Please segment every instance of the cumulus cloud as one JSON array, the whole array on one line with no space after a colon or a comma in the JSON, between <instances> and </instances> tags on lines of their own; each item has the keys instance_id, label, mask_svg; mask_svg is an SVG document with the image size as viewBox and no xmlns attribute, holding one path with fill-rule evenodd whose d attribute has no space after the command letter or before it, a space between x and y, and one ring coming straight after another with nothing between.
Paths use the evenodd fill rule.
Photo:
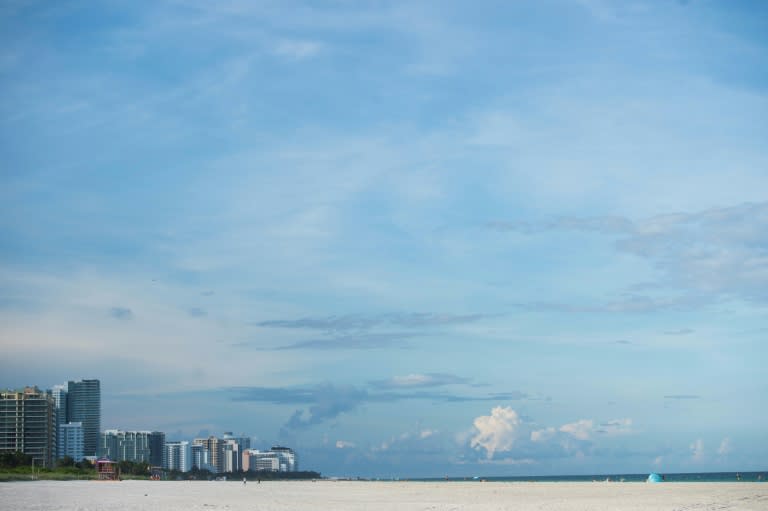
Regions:
<instances>
[{"instance_id":1,"label":"cumulus cloud","mask_svg":"<svg viewBox=\"0 0 768 511\"><path fill-rule=\"evenodd\" d=\"M336 448L339 449L344 449L353 448L357 445L356 444L352 442L341 440L337 440L335 444Z\"/></svg>"},{"instance_id":2,"label":"cumulus cloud","mask_svg":"<svg viewBox=\"0 0 768 511\"><path fill-rule=\"evenodd\" d=\"M530 435L531 442L547 442L556 435L556 431L554 427L548 427L543 429L532 431Z\"/></svg>"},{"instance_id":3,"label":"cumulus cloud","mask_svg":"<svg viewBox=\"0 0 768 511\"><path fill-rule=\"evenodd\" d=\"M632 418L623 418L600 421L589 419L581 419L558 426L536 425L531 418L522 419L512 408L498 406L492 409L490 415L477 417L474 421L474 428L465 436L457 436L456 441L466 446L465 457L471 461L481 450L485 455L485 463L520 462L526 460L536 460L577 457L586 455L594 451L603 439L609 436L631 434Z\"/></svg>"},{"instance_id":4,"label":"cumulus cloud","mask_svg":"<svg viewBox=\"0 0 768 511\"><path fill-rule=\"evenodd\" d=\"M477 432L471 439L470 443L471 447L476 449L481 448L485 450L488 459L493 459L495 452L502 452L511 450L518 434L518 430L521 424L521 420L518 415L512 408L497 406L492 409L490 415L477 417L474 421L474 426Z\"/></svg>"},{"instance_id":5,"label":"cumulus cloud","mask_svg":"<svg viewBox=\"0 0 768 511\"><path fill-rule=\"evenodd\" d=\"M582 419L572 423L566 424L560 427L559 431L566 433L580 440L588 440L594 429L592 420Z\"/></svg>"}]
</instances>

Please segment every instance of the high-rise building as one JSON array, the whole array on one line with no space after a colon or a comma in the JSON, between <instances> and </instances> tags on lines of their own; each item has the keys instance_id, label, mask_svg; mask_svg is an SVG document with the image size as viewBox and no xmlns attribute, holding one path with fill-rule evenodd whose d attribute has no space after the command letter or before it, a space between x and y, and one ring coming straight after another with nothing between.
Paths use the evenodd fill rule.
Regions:
<instances>
[{"instance_id":1,"label":"high-rise building","mask_svg":"<svg viewBox=\"0 0 768 511\"><path fill-rule=\"evenodd\" d=\"M98 453L99 457L106 457L114 461L129 461L150 463L150 439L153 432L145 431L134 431L106 430L100 436L100 441Z\"/></svg>"},{"instance_id":2,"label":"high-rise building","mask_svg":"<svg viewBox=\"0 0 768 511\"><path fill-rule=\"evenodd\" d=\"M62 433L63 435L62 425L67 424L67 384L62 385L54 385L51 392L54 399L56 412L56 423L57 447L57 458L61 458L67 455L63 453Z\"/></svg>"},{"instance_id":3,"label":"high-rise building","mask_svg":"<svg viewBox=\"0 0 768 511\"><path fill-rule=\"evenodd\" d=\"M238 437L234 436L232 432L225 432L223 438L222 457L223 455L222 468L222 472L236 472L242 470L242 455L244 451L250 448L250 438L244 436Z\"/></svg>"},{"instance_id":4,"label":"high-rise building","mask_svg":"<svg viewBox=\"0 0 768 511\"><path fill-rule=\"evenodd\" d=\"M202 468L207 469L214 473L220 473L224 471L224 461L223 450L224 442L220 439L214 436L210 436L206 438L197 438L193 440L193 445L201 445L207 459L207 463L202 465L198 465L198 468Z\"/></svg>"},{"instance_id":5,"label":"high-rise building","mask_svg":"<svg viewBox=\"0 0 768 511\"><path fill-rule=\"evenodd\" d=\"M192 456L190 443L187 441L180 441L176 442L167 442L164 444L163 467L169 470L177 470L183 472L189 472L192 467Z\"/></svg>"},{"instance_id":6,"label":"high-rise building","mask_svg":"<svg viewBox=\"0 0 768 511\"><path fill-rule=\"evenodd\" d=\"M77 381L69 381L67 385L66 422L79 422L83 423L84 447L84 456L96 456L99 445L101 425L101 404L100 381L96 379L86 379Z\"/></svg>"},{"instance_id":7,"label":"high-rise building","mask_svg":"<svg viewBox=\"0 0 768 511\"><path fill-rule=\"evenodd\" d=\"M22 390L0 392L0 452L10 452L19 451L31 456L39 466L53 467L56 456L56 419L55 400L50 392L44 392L36 387L27 387Z\"/></svg>"},{"instance_id":8,"label":"high-rise building","mask_svg":"<svg viewBox=\"0 0 768 511\"><path fill-rule=\"evenodd\" d=\"M159 467L163 466L163 458L165 451L165 433L156 431L152 431L149 437L149 441L150 457L149 464L155 467Z\"/></svg>"},{"instance_id":9,"label":"high-rise building","mask_svg":"<svg viewBox=\"0 0 768 511\"><path fill-rule=\"evenodd\" d=\"M242 465L241 452L238 443L233 439L223 440L222 451L222 461L221 463L222 467L221 472L228 473L236 472L240 470Z\"/></svg>"},{"instance_id":10,"label":"high-rise building","mask_svg":"<svg viewBox=\"0 0 768 511\"><path fill-rule=\"evenodd\" d=\"M192 468L202 469L206 468L209 464L208 452L205 448L201 443L194 443L194 440L190 447Z\"/></svg>"},{"instance_id":11,"label":"high-rise building","mask_svg":"<svg viewBox=\"0 0 768 511\"><path fill-rule=\"evenodd\" d=\"M82 461L83 457L83 428L81 422L71 422L64 424L60 424L58 432L58 457L61 458L66 456L70 457L76 462Z\"/></svg>"}]
</instances>

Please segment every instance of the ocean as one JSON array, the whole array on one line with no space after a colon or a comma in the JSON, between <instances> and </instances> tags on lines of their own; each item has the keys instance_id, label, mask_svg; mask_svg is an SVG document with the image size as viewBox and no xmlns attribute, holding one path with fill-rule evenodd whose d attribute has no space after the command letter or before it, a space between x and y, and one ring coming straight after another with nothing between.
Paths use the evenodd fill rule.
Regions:
<instances>
[{"instance_id":1,"label":"ocean","mask_svg":"<svg viewBox=\"0 0 768 511\"><path fill-rule=\"evenodd\" d=\"M511 482L581 482L604 481L645 482L649 476L648 472L643 474L606 474L582 475L534 476L497 477L484 477L480 476L468 477L424 478L414 478L409 480L430 482L445 481L449 482L470 481ZM664 482L768 482L768 470L759 472L723 472L701 473L660 473L664 478Z\"/></svg>"}]
</instances>

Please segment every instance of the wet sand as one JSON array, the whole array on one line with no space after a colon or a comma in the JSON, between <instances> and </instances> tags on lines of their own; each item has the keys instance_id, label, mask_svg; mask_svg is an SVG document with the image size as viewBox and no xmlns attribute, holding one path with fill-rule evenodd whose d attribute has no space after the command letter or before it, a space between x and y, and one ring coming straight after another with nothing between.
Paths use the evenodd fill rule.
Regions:
<instances>
[{"instance_id":1,"label":"wet sand","mask_svg":"<svg viewBox=\"0 0 768 511\"><path fill-rule=\"evenodd\" d=\"M202 510L295 511L409 510L430 511L466 510L481 511L514 510L588 510L602 511L641 510L768 510L768 483L647 483L571 482L508 482L504 483L456 482L451 483L327 481L313 481L249 482L246 486L239 482L173 482L139 481L106 482L90 481L44 481L0 483L0 510L71 510L86 511L107 510L122 511L145 510L170 511Z\"/></svg>"}]
</instances>

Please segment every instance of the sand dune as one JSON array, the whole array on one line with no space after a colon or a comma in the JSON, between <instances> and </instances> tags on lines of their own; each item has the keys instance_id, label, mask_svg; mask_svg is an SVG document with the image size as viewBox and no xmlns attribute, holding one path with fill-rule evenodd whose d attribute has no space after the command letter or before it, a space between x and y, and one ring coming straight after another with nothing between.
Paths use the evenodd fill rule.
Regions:
<instances>
[{"instance_id":1,"label":"sand dune","mask_svg":"<svg viewBox=\"0 0 768 511\"><path fill-rule=\"evenodd\" d=\"M108 482L86 481L37 481L33 482L0 483L0 510L73 510L84 511L107 510L123 511L142 510L173 511L178 510L275 511L428 510L432 511L465 510L485 511L498 510L709 510L768 510L768 483L669 483L655 484L633 483L493 483L471 482L462 483L322 481L270 482L244 484L237 482L164 482L138 481Z\"/></svg>"}]
</instances>

